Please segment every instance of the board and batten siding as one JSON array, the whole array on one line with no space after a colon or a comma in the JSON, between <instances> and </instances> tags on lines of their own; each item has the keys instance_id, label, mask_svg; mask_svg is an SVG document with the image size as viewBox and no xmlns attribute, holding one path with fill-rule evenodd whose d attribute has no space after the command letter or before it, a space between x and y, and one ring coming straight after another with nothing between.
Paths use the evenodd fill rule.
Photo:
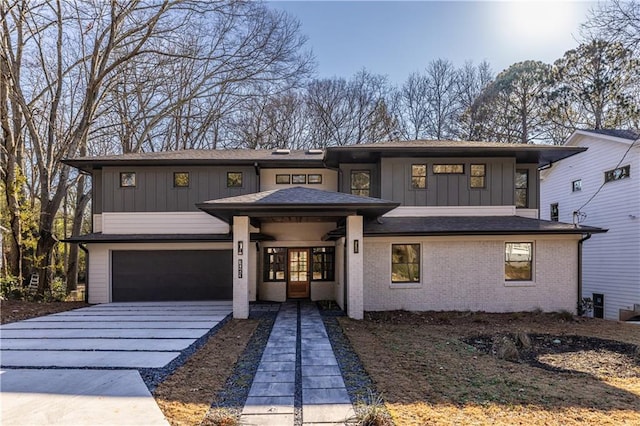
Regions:
<instances>
[{"instance_id":1,"label":"board and batten siding","mask_svg":"<svg viewBox=\"0 0 640 426\"><path fill-rule=\"evenodd\" d=\"M96 215L102 213L103 207L103 199L102 190L103 186L102 171L101 169L96 169L92 171L92 191L91 193L92 197L91 202L92 214Z\"/></svg>"},{"instance_id":2,"label":"board and batten siding","mask_svg":"<svg viewBox=\"0 0 640 426\"><path fill-rule=\"evenodd\" d=\"M633 309L634 304L640 304L640 146L633 147L620 166L631 165L630 178L604 183L604 172L615 168L628 150L630 142L626 143L595 136L583 137L577 142L577 146L588 147L587 151L559 162L543 173L540 215L542 219L550 220L550 204L559 203L559 221L573 223L573 211L579 209L602 187L596 196L580 210L587 215L581 224L609 229L607 233L594 235L583 245L583 297L592 297L594 293L604 294L605 309L604 316L608 319L619 320L619 309ZM572 182L579 179L583 181L581 191L572 192Z\"/></svg>"},{"instance_id":3,"label":"board and batten siding","mask_svg":"<svg viewBox=\"0 0 640 426\"><path fill-rule=\"evenodd\" d=\"M209 200L253 193L258 191L258 179L254 167L240 166L214 166L166 167L103 167L102 172L102 211L107 212L157 212L198 211L196 204ZM243 172L243 186L236 188L227 188L227 172ZM120 188L120 172L136 172L136 187ZM190 181L189 187L177 188L173 185L174 172L188 172Z\"/></svg>"},{"instance_id":4,"label":"board and batten siding","mask_svg":"<svg viewBox=\"0 0 640 426\"><path fill-rule=\"evenodd\" d=\"M470 158L466 159L454 158L382 158L381 163L381 198L398 202L405 206L491 206L514 205L514 183L516 164L513 158ZM415 164L427 164L427 189L412 189L411 184L411 167ZM486 188L470 188L470 164L486 164ZM433 174L433 164L464 164L464 174ZM534 191L530 191L530 207L535 208L532 202L538 196ZM535 178L534 173L530 178L533 183Z\"/></svg>"}]
</instances>

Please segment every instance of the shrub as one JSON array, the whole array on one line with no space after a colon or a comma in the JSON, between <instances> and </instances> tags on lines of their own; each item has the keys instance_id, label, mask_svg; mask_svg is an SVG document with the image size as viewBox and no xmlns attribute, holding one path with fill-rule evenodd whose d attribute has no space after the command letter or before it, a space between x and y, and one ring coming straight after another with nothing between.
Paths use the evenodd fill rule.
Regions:
<instances>
[{"instance_id":1,"label":"shrub","mask_svg":"<svg viewBox=\"0 0 640 426\"><path fill-rule=\"evenodd\" d=\"M369 388L367 398L358 402L355 406L355 416L347 420L347 424L352 424L360 426L392 426L393 422L390 415L386 409L382 396L376 394Z\"/></svg>"},{"instance_id":2,"label":"shrub","mask_svg":"<svg viewBox=\"0 0 640 426\"><path fill-rule=\"evenodd\" d=\"M5 300L9 299L14 300L20 300L24 298L25 294L24 289L18 279L18 278L11 275L0 277L0 299Z\"/></svg>"}]
</instances>

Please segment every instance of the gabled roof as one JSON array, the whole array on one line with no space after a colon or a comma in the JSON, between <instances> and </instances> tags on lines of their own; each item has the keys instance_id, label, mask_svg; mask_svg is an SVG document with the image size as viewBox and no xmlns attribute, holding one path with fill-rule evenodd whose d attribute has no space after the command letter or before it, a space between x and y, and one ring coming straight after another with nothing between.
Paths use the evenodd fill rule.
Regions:
<instances>
[{"instance_id":1,"label":"gabled roof","mask_svg":"<svg viewBox=\"0 0 640 426\"><path fill-rule=\"evenodd\" d=\"M261 165L275 167L322 167L324 154L324 150L263 150L241 149L192 149L186 150L136 153L88 157L81 157L63 160L64 163L85 171L106 166L134 166L157 165L173 165L177 163L181 165Z\"/></svg>"},{"instance_id":2,"label":"gabled roof","mask_svg":"<svg viewBox=\"0 0 640 426\"><path fill-rule=\"evenodd\" d=\"M300 187L291 187L286 188L212 200L197 204L198 208L230 224L232 216L248 216L254 218L283 217L331 217L338 218L347 216L351 214L358 214L370 217L378 217L397 207L399 203L375 198L358 196L344 193Z\"/></svg>"},{"instance_id":3,"label":"gabled roof","mask_svg":"<svg viewBox=\"0 0 640 426\"><path fill-rule=\"evenodd\" d=\"M544 166L584 151L587 148L532 144L522 144L466 141L430 140L416 140L412 141L393 141L335 147L330 147L326 149L325 161L327 165L335 167L340 163L368 163L375 162L382 157L483 157L515 157L517 162L538 164L538 166Z\"/></svg>"},{"instance_id":4,"label":"gabled roof","mask_svg":"<svg viewBox=\"0 0 640 426\"><path fill-rule=\"evenodd\" d=\"M584 226L575 226L571 224L514 216L434 216L432 217L382 217L377 220L365 222L364 227L364 236L412 236L463 235L505 235L528 234L581 234L606 232L606 229ZM338 228L327 234L326 238L333 239L344 235L344 228Z\"/></svg>"},{"instance_id":5,"label":"gabled roof","mask_svg":"<svg viewBox=\"0 0 640 426\"><path fill-rule=\"evenodd\" d=\"M635 140L640 138L640 132L635 131L626 129L593 129L589 130L582 130L582 132L585 132L610 136L611 136L623 139Z\"/></svg>"}]
</instances>

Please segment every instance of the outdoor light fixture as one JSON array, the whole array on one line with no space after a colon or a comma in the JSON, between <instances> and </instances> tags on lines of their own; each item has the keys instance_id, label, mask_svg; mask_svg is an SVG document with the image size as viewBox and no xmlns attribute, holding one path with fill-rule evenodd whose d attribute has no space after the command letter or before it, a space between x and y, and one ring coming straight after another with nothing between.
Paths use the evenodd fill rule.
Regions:
<instances>
[{"instance_id":1,"label":"outdoor light fixture","mask_svg":"<svg viewBox=\"0 0 640 426\"><path fill-rule=\"evenodd\" d=\"M353 242L353 252L355 253L359 253L359 240L355 239Z\"/></svg>"},{"instance_id":2,"label":"outdoor light fixture","mask_svg":"<svg viewBox=\"0 0 640 426\"><path fill-rule=\"evenodd\" d=\"M238 255L243 255L243 241L239 240L241 241L238 241L238 245L237 250Z\"/></svg>"}]
</instances>

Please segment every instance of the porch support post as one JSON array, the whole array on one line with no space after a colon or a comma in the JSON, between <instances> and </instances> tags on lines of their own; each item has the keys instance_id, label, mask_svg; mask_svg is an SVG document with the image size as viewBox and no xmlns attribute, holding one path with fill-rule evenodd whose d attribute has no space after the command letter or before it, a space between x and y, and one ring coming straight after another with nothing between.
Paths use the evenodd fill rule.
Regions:
<instances>
[{"instance_id":1,"label":"porch support post","mask_svg":"<svg viewBox=\"0 0 640 426\"><path fill-rule=\"evenodd\" d=\"M234 216L233 220L233 317L236 319L247 319L249 316L249 278L251 271L249 271L249 254L250 246L249 217L245 216Z\"/></svg>"},{"instance_id":2,"label":"porch support post","mask_svg":"<svg viewBox=\"0 0 640 426\"><path fill-rule=\"evenodd\" d=\"M347 309L347 313L350 318L359 320L364 318L363 289L363 253L364 249L363 238L363 220L362 216L355 215L347 217L346 226L346 263Z\"/></svg>"}]
</instances>

